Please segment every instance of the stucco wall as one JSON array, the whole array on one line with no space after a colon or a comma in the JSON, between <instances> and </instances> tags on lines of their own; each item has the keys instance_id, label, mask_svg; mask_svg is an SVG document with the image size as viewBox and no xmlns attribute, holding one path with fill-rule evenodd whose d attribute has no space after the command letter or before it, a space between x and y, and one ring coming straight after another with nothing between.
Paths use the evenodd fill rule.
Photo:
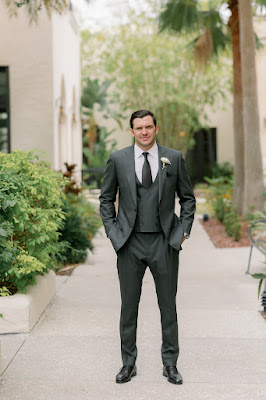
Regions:
<instances>
[{"instance_id":1,"label":"stucco wall","mask_svg":"<svg viewBox=\"0 0 266 400\"><path fill-rule=\"evenodd\" d=\"M1 1L0 6L0 66L9 66L10 92L11 132L11 150L21 149L25 150L32 149L40 149L46 152L49 160L53 162L53 134L52 91L52 66L51 62L52 50L51 31L50 27L51 23L48 19L45 13L41 15L37 26L34 24L30 25L23 9L18 9L18 18L9 19L6 8Z\"/></svg>"},{"instance_id":2,"label":"stucco wall","mask_svg":"<svg viewBox=\"0 0 266 400\"><path fill-rule=\"evenodd\" d=\"M208 112L210 125L212 127L216 127L217 131L217 161L220 162L229 161L234 164L234 140L233 117L233 99L230 95L228 99L228 104L225 105L226 110L217 110L217 113L212 112ZM266 48L264 48L256 52L256 63L258 96L259 116L260 127L261 149L264 168L266 171L266 94L266 73L265 75L266 67ZM254 18L254 27L258 36L263 44L266 45L266 18Z\"/></svg>"},{"instance_id":3,"label":"stucco wall","mask_svg":"<svg viewBox=\"0 0 266 400\"><path fill-rule=\"evenodd\" d=\"M257 72L258 88L259 110L260 127L261 145L262 154L264 169L266 172L266 17L262 18L256 18L254 22L255 22L255 28L258 35L262 43L265 47L261 50L257 52Z\"/></svg>"},{"instance_id":4,"label":"stucco wall","mask_svg":"<svg viewBox=\"0 0 266 400\"><path fill-rule=\"evenodd\" d=\"M54 133L55 159L55 168L61 168L60 162L74 163L78 164L78 169L81 170L82 149L81 140L80 111L80 83L81 79L80 74L80 40L78 28L75 20L71 13L62 16L58 14L54 13L52 17L52 21L53 75ZM63 107L64 119L64 127L61 133L62 136L60 141L59 122L60 105ZM59 148L61 142L61 150Z\"/></svg>"},{"instance_id":5,"label":"stucco wall","mask_svg":"<svg viewBox=\"0 0 266 400\"><path fill-rule=\"evenodd\" d=\"M24 9L19 9L17 18L8 19L6 7L0 2L0 66L9 66L10 80L11 134L11 150L21 149L25 150L38 149L44 151L55 169L61 169L64 162L79 164L77 169L81 170L82 148L81 144L80 107L80 41L78 28L74 16L70 11L61 15L53 13L50 20L45 10L40 13L38 23L30 25ZM61 117L61 140L59 143L59 117L61 109Z\"/></svg>"}]
</instances>

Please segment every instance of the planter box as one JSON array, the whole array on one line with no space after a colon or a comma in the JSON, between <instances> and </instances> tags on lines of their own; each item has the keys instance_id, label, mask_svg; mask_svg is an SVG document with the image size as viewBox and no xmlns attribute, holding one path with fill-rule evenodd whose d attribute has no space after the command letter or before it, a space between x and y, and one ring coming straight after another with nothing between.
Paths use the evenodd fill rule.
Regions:
<instances>
[{"instance_id":1,"label":"planter box","mask_svg":"<svg viewBox=\"0 0 266 400\"><path fill-rule=\"evenodd\" d=\"M56 283L55 274L53 271L49 271L49 273L42 276L39 275L36 277L37 285L29 286L26 294L15 293L15 295L7 297L0 297L0 313L4 315L0 320L0 334L13 333L25 333L30 332L44 311L56 294Z\"/></svg>"}]
</instances>

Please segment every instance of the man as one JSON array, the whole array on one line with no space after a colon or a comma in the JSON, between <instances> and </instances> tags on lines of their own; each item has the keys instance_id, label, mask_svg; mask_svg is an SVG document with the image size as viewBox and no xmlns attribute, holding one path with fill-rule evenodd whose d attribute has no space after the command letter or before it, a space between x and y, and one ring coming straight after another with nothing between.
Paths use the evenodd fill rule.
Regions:
<instances>
[{"instance_id":1,"label":"man","mask_svg":"<svg viewBox=\"0 0 266 400\"><path fill-rule=\"evenodd\" d=\"M117 254L117 264L120 284L121 300L120 335L123 366L116 378L116 383L126 383L137 373L135 364L137 356L136 337L138 309L141 292L142 282L146 267L149 266L155 282L156 289L161 316L162 330L162 347L163 375L167 377L169 382L176 384L182 384L182 377L177 370L176 365L179 352L178 337L178 328L176 310L176 300L179 252L184 239L188 237L193 223L195 208L195 199L189 178L181 152L156 144L156 136L158 132L158 127L155 116L149 110L140 110L133 113L130 120L131 133L135 140L135 144L111 154L109 158L100 196L100 212L107 235L110 239ZM177 193L181 207L180 218L174 213L175 203L175 193ZM114 204L116 199L117 191L119 191L119 204L117 215Z\"/></svg>"}]
</instances>

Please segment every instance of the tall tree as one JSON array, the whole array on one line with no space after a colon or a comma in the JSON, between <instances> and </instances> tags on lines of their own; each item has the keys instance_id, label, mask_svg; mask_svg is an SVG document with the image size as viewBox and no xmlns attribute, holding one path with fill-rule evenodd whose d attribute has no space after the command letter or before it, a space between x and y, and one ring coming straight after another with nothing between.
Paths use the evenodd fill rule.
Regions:
<instances>
[{"instance_id":1,"label":"tall tree","mask_svg":"<svg viewBox=\"0 0 266 400\"><path fill-rule=\"evenodd\" d=\"M244 170L244 135L243 112L242 80L241 73L241 63L240 42L239 13L238 0L228 0L228 6L231 12L230 18L228 22L228 26L231 32L233 63L233 97L234 101L233 106L234 140L234 153L235 157L234 174L234 182L233 199L239 213L242 213L243 209L244 177L245 179Z\"/></svg>"},{"instance_id":2,"label":"tall tree","mask_svg":"<svg viewBox=\"0 0 266 400\"><path fill-rule=\"evenodd\" d=\"M168 0L165 9L161 13L159 19L161 30L168 29L177 32L198 32L198 35L194 41L195 49L195 56L201 61L207 62L213 54L216 58L221 50L223 50L228 42L228 28L230 29L232 45L233 59L233 84L234 106L234 135L235 169L234 202L240 213L246 212L243 208L243 198L245 177L244 148L243 102L242 89L241 61L239 27L239 0L219 1L221 2L208 1L206 9L202 9L200 0L192 0L188 2L185 0ZM221 17L219 8L222 3L227 4L231 12L231 16L226 27ZM259 0L256 2L260 5L266 4L266 0ZM206 3L203 4L206 8Z\"/></svg>"},{"instance_id":3,"label":"tall tree","mask_svg":"<svg viewBox=\"0 0 266 400\"><path fill-rule=\"evenodd\" d=\"M45 8L50 17L52 11L57 11L55 12L61 13L68 9L71 9L72 5L70 0L4 0L7 7L9 11L10 16L16 16L18 9L22 7L26 9L30 22L38 22L38 16L41 10ZM91 1L87 0L85 1Z\"/></svg>"},{"instance_id":4,"label":"tall tree","mask_svg":"<svg viewBox=\"0 0 266 400\"><path fill-rule=\"evenodd\" d=\"M263 199L262 195L263 189L263 172L260 142L260 135L259 118L257 94L257 83L255 57L255 42L253 24L252 4L250 0L239 0L240 32L240 43L242 66L243 102L244 139L244 157L245 161L243 203L243 214L248 214L250 207L259 210L263 208Z\"/></svg>"}]
</instances>

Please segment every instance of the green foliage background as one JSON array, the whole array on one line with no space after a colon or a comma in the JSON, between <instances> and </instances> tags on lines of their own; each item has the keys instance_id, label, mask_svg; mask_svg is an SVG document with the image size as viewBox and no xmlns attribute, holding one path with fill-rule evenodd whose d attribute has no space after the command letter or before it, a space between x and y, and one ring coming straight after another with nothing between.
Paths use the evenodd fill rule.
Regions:
<instances>
[{"instance_id":1,"label":"green foliage background","mask_svg":"<svg viewBox=\"0 0 266 400\"><path fill-rule=\"evenodd\" d=\"M111 31L107 30L99 34L94 34L87 31L82 32L82 73L84 77L89 76L93 79L98 79L102 81L111 80L111 84L109 92L113 102L119 104L119 109L125 114L141 108L150 109L154 112L158 119L160 130L159 140L161 144L185 151L188 146L193 145L192 134L201 127L207 125L207 107L219 107L219 100L224 100L231 89L231 68L223 61L209 64L205 70L201 69L188 51L187 44L190 39L186 36L173 36L166 32L159 34L154 20L149 18L145 15L134 18L134 14L129 24L117 27Z\"/></svg>"}]
</instances>

